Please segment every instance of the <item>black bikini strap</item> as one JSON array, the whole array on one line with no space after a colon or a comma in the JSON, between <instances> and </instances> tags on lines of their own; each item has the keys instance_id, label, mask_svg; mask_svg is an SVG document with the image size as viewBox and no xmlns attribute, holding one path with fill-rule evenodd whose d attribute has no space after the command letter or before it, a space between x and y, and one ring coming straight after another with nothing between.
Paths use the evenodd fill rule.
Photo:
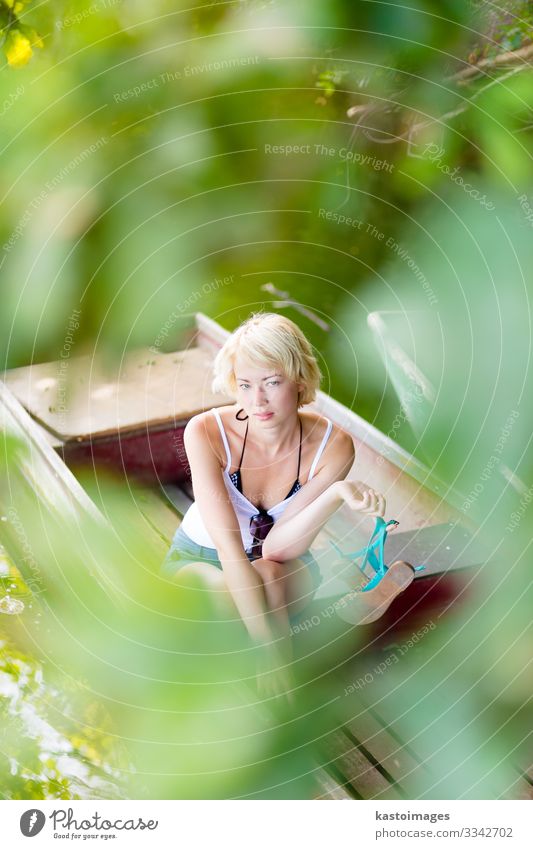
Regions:
<instances>
[{"instance_id":1,"label":"black bikini strap","mask_svg":"<svg viewBox=\"0 0 533 849\"><path fill-rule=\"evenodd\" d=\"M249 419L247 422L245 434L243 442L242 450L238 468L237 471L240 472L241 467L245 449L246 441L248 431L249 423Z\"/></svg>"},{"instance_id":2,"label":"black bikini strap","mask_svg":"<svg viewBox=\"0 0 533 849\"><path fill-rule=\"evenodd\" d=\"M302 422L300 417L299 416L300 432L300 443L299 448L298 467L296 480L298 481L299 480L300 470L301 456L302 446Z\"/></svg>"}]
</instances>

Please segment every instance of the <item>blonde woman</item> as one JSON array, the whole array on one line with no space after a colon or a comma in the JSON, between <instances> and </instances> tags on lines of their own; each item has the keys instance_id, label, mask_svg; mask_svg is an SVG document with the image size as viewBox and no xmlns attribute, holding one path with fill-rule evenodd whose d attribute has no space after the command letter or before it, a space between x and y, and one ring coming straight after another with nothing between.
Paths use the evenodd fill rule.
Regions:
<instances>
[{"instance_id":1,"label":"blonde woman","mask_svg":"<svg viewBox=\"0 0 533 849\"><path fill-rule=\"evenodd\" d=\"M329 517L343 504L371 516L384 515L385 498L366 485L345 480L356 456L351 436L322 416L302 409L313 401L322 378L309 342L295 323L279 315L267 313L253 315L230 336L214 361L214 388L236 398L236 403L207 411L192 418L185 428L185 446L191 470L195 500L183 518L165 562L164 572L185 581L191 575L200 576L241 618L253 640L266 648L258 681L262 695L277 695L290 691L291 644L289 618L303 609L311 600L321 580L319 568L308 548ZM396 563L373 591L354 595L348 603L354 608L351 621L362 624L378 617L415 574L408 564Z\"/></svg>"}]
</instances>

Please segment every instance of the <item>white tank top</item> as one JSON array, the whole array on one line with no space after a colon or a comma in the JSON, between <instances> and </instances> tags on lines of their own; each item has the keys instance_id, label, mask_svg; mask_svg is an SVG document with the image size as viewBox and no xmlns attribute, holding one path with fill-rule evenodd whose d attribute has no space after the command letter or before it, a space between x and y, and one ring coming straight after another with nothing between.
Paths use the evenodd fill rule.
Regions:
<instances>
[{"instance_id":1,"label":"white tank top","mask_svg":"<svg viewBox=\"0 0 533 849\"><path fill-rule=\"evenodd\" d=\"M225 485L239 523L243 545L246 552L252 549L253 539L250 533L250 521L252 517L257 515L259 511L236 487L231 480L230 476L231 462L231 451L218 410L213 408L213 412L217 421L226 453L227 465L223 472L223 477ZM186 512L180 526L187 536L197 544L206 547L215 548L215 545L205 526L195 501ZM332 422L326 418L327 428L320 445L313 460L308 477L308 482L313 477L318 463L328 440L332 429ZM294 494L268 509L268 514L276 521L282 514L297 493Z\"/></svg>"}]
</instances>

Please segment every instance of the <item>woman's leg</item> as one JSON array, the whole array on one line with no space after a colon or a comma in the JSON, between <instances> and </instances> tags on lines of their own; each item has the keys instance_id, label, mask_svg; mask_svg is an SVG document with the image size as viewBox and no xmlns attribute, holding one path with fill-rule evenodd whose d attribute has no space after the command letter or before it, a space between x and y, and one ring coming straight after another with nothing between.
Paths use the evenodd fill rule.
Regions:
<instances>
[{"instance_id":1,"label":"woman's leg","mask_svg":"<svg viewBox=\"0 0 533 849\"><path fill-rule=\"evenodd\" d=\"M289 628L289 622L288 617L301 611L311 601L315 591L315 584L307 566L302 560L297 559L281 562L261 558L253 562L263 581L267 600L269 608L276 616L283 627Z\"/></svg>"},{"instance_id":2,"label":"woman's leg","mask_svg":"<svg viewBox=\"0 0 533 849\"><path fill-rule=\"evenodd\" d=\"M310 572L305 563L299 558L281 563L265 560L257 560L254 564L259 570L265 585L265 591L270 609L276 613L277 619L284 633L289 630L289 617L300 612L313 600L315 585ZM365 625L379 619L386 611L394 599L412 583L415 574L412 565L404 561L397 561L391 565L382 579L375 588L366 592L352 591L335 602L335 607L340 618L353 625Z\"/></svg>"},{"instance_id":3,"label":"woman's leg","mask_svg":"<svg viewBox=\"0 0 533 849\"><path fill-rule=\"evenodd\" d=\"M302 591L301 587L304 582L307 589L311 588L311 578L305 565L300 561L294 561L282 563L264 558L259 558L252 563L254 567L260 576L263 582L266 601L275 632L278 638L278 650L289 663L292 657L291 633L289 615L294 601L298 602ZM308 584L306 580L305 573L307 573Z\"/></svg>"},{"instance_id":4,"label":"woman's leg","mask_svg":"<svg viewBox=\"0 0 533 849\"><path fill-rule=\"evenodd\" d=\"M178 570L172 579L179 585L193 588L202 592L208 592L218 614L221 619L236 619L240 618L233 599L226 585L222 570L213 565L201 561L189 563ZM198 578L204 586L198 589Z\"/></svg>"},{"instance_id":5,"label":"woman's leg","mask_svg":"<svg viewBox=\"0 0 533 849\"><path fill-rule=\"evenodd\" d=\"M303 561L296 560L285 563L258 559L252 562L263 582L267 606L280 631L284 633L289 631L289 623L288 616L301 610L311 600L314 590L314 586L310 573ZM201 560L182 566L175 574L173 580L180 585L197 588L198 577L204 586L200 591L211 593L218 612L222 618L240 618L232 596L226 585L222 570Z\"/></svg>"},{"instance_id":6,"label":"woman's leg","mask_svg":"<svg viewBox=\"0 0 533 849\"><path fill-rule=\"evenodd\" d=\"M276 625L278 633L283 634L288 634L289 630L289 626L287 608L286 591L283 572L283 564L262 558L253 561L253 565L263 581L266 602L272 618Z\"/></svg>"},{"instance_id":7,"label":"woman's leg","mask_svg":"<svg viewBox=\"0 0 533 849\"><path fill-rule=\"evenodd\" d=\"M290 632L289 617L300 612L313 600L315 584L307 566L300 558L282 563L261 558L253 563L263 582L266 602L281 636ZM355 591L348 593L334 604L341 619L354 625L369 624L382 616L395 598L409 586L415 575L412 566L404 561L397 561L390 566L382 580L374 589L367 592ZM180 569L175 579L179 583L190 585L191 580L196 583L199 576L205 585L205 590L211 592L219 615L223 618L239 619L239 615L231 594L228 590L221 570L204 562L189 563Z\"/></svg>"},{"instance_id":8,"label":"woman's leg","mask_svg":"<svg viewBox=\"0 0 533 849\"><path fill-rule=\"evenodd\" d=\"M289 616L298 613L313 599L315 584L308 568L302 560L296 559L282 563L261 558L254 561L253 565L263 581L266 603L279 637L284 640L290 636L290 627ZM209 592L220 619L239 620L239 614L231 594L226 585L222 570L202 561L189 563L178 570L173 578L178 584L199 589L203 592ZM204 586L198 588L198 578Z\"/></svg>"}]
</instances>

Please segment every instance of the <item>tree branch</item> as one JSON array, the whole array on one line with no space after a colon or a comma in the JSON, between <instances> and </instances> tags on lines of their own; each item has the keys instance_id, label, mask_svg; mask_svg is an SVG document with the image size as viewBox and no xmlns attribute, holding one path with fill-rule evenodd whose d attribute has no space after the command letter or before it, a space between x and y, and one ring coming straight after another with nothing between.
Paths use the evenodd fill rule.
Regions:
<instances>
[{"instance_id":1,"label":"tree branch","mask_svg":"<svg viewBox=\"0 0 533 849\"><path fill-rule=\"evenodd\" d=\"M530 65L529 60L533 58L533 43L529 43L520 49L499 54L494 57L482 59L474 65L469 66L451 76L446 78L446 82L454 82L460 85L467 84L471 79L487 70L495 69L503 65L518 65L523 63L525 67Z\"/></svg>"}]
</instances>

